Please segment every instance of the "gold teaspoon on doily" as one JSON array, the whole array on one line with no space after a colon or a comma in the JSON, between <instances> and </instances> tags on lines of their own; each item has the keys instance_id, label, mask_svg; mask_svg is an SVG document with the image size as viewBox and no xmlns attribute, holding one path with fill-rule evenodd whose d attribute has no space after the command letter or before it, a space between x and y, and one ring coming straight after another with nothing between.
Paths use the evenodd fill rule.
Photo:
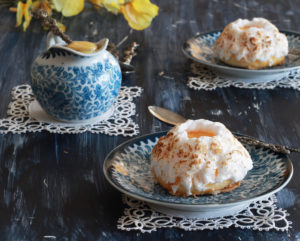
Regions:
<instances>
[{"instance_id":1,"label":"gold teaspoon on doily","mask_svg":"<svg viewBox=\"0 0 300 241\"><path fill-rule=\"evenodd\" d=\"M266 143L253 137L241 135L234 134L235 137L241 142L245 144L264 147L268 148L276 152L282 153L284 154L288 154L291 152L299 152L300 154L300 149L296 148L293 148L281 145L277 145L268 143ZM178 114L167 109L156 106L148 106L148 109L150 113L158 119L169 124L173 125L177 125L182 123L186 121L187 119Z\"/></svg>"}]
</instances>

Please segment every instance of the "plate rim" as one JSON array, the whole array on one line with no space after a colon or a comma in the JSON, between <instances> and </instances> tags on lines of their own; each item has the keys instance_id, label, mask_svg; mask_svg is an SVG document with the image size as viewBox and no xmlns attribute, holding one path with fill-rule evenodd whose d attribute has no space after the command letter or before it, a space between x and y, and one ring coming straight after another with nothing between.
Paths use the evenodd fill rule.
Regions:
<instances>
[{"instance_id":1,"label":"plate rim","mask_svg":"<svg viewBox=\"0 0 300 241\"><path fill-rule=\"evenodd\" d=\"M131 143L133 143L139 140L147 138L151 136L156 137L162 136L162 135L167 133L169 131L160 131L162 132L157 132L146 134L136 137L130 139L122 143L109 152L103 161L102 170L107 181L115 188L122 193L123 193L136 199L155 204L159 205L168 206L172 205L172 207L177 208L200 208L198 209L205 208L220 208L227 207L249 203L256 201L261 200L268 197L284 188L290 181L293 175L294 170L293 165L288 155L284 154L278 154L285 156L287 162L287 167L286 171L289 171L288 175L282 184L276 188L262 194L254 197L227 203L219 203L197 204L176 203L170 202L162 201L149 198L131 192L117 185L109 178L106 166L107 166L109 161L114 154L119 151L119 149L123 148ZM265 147L263 148L271 150ZM237 135L242 135L241 133ZM275 153L272 149L271 151Z\"/></svg>"},{"instance_id":2,"label":"plate rim","mask_svg":"<svg viewBox=\"0 0 300 241\"><path fill-rule=\"evenodd\" d=\"M216 33L221 32L224 30L222 30L218 29L199 33L194 36L189 38L185 40L181 47L181 50L186 57L200 64L202 64L210 68L221 69L227 71L235 71L242 72L246 74L276 74L295 70L299 68L300 68L300 65L292 67L290 67L279 69L258 69L260 70L252 69L240 68L232 66L213 64L215 63L209 63L198 59L189 54L185 49L185 45L187 45L187 42L192 39L196 39L197 37L209 34L213 34ZM300 32L290 30L280 29L279 28L279 32L296 35L300 37Z\"/></svg>"}]
</instances>

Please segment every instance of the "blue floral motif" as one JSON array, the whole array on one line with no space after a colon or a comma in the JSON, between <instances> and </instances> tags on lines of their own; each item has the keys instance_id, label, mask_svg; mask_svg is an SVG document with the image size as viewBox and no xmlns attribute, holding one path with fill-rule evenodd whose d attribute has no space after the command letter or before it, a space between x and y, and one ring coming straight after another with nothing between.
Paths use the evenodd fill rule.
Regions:
<instances>
[{"instance_id":1,"label":"blue floral motif","mask_svg":"<svg viewBox=\"0 0 300 241\"><path fill-rule=\"evenodd\" d=\"M55 58L57 56L61 56L72 55L72 53L68 51L58 48L52 48L48 49L44 54L43 53L41 57L45 59L49 59L50 57Z\"/></svg>"},{"instance_id":2,"label":"blue floral motif","mask_svg":"<svg viewBox=\"0 0 300 241\"><path fill-rule=\"evenodd\" d=\"M59 66L51 65L37 59L32 66L32 89L37 99L45 111L52 116L58 119L68 121L76 121L87 120L91 118L96 117L106 112L113 104L119 92L121 85L121 71L117 61L108 52L102 59L86 66ZM63 55L61 51L55 52L40 56L43 60L51 57L64 58L70 58L70 55Z\"/></svg>"},{"instance_id":3,"label":"blue floral motif","mask_svg":"<svg viewBox=\"0 0 300 241\"><path fill-rule=\"evenodd\" d=\"M292 166L291 162L286 155L276 153L264 148L245 145L249 152L253 161L253 169L248 172L240 187L230 192L216 195L208 195L193 197L177 197L170 194L156 182L151 170L151 166L150 155L153 148L157 142L159 137L166 134L166 132L139 137L134 139L129 142L122 145L114 150L107 158L104 163L104 168L107 178L116 186L121 190L132 195L138 196L148 200L157 201L165 203L197 205L218 204L224 204L243 201L258 197L277 190L286 185L292 174ZM122 165L122 173L114 167Z\"/></svg>"},{"instance_id":4,"label":"blue floral motif","mask_svg":"<svg viewBox=\"0 0 300 241\"><path fill-rule=\"evenodd\" d=\"M101 98L102 92L101 85L97 84L95 90L94 91L96 98Z\"/></svg>"},{"instance_id":5,"label":"blue floral motif","mask_svg":"<svg viewBox=\"0 0 300 241\"><path fill-rule=\"evenodd\" d=\"M62 92L58 92L56 93L48 100L49 104L53 106L53 107L57 109L64 108L68 103L66 99L64 94Z\"/></svg>"},{"instance_id":6,"label":"blue floral motif","mask_svg":"<svg viewBox=\"0 0 300 241\"><path fill-rule=\"evenodd\" d=\"M83 88L83 91L84 99L89 101L93 98L92 91L91 89L90 91L90 88L86 86L86 87Z\"/></svg>"}]
</instances>

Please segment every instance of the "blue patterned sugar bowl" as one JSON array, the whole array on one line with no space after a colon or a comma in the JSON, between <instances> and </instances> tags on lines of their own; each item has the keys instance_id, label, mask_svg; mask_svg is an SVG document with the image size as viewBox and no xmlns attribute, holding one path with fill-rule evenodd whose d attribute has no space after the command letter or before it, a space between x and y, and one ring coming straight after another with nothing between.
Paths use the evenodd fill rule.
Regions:
<instances>
[{"instance_id":1,"label":"blue patterned sugar bowl","mask_svg":"<svg viewBox=\"0 0 300 241\"><path fill-rule=\"evenodd\" d=\"M122 76L118 61L106 50L108 39L103 39L97 43L97 51L91 54L82 53L66 47L66 43L58 37L49 33L47 40L48 49L35 60L32 66L32 81L31 85L35 96L40 105L48 114L56 119L67 122L84 122L98 119L110 112L114 102L118 95L120 89Z\"/></svg>"}]
</instances>

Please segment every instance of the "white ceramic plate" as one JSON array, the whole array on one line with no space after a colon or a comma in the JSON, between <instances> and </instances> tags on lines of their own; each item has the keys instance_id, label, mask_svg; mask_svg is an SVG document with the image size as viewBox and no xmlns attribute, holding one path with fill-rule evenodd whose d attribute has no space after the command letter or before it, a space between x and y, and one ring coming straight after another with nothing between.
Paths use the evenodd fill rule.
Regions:
<instances>
[{"instance_id":1,"label":"white ceramic plate","mask_svg":"<svg viewBox=\"0 0 300 241\"><path fill-rule=\"evenodd\" d=\"M163 136L167 132L162 132L138 137L128 141L115 148L106 158L103 165L103 169L106 179L118 190L132 197L146 202L155 209L161 212L174 216L193 218L207 218L225 216L236 214L247 207L251 202L261 200L266 198L282 189L291 179L293 172L292 163L286 155L275 153L269 149L250 146L246 146L253 160L254 168L250 171L242 182L241 186L231 192L215 195L209 195L193 197L177 197L170 194L158 184L156 182L150 168L150 154L159 137Z\"/></svg>"},{"instance_id":2,"label":"white ceramic plate","mask_svg":"<svg viewBox=\"0 0 300 241\"><path fill-rule=\"evenodd\" d=\"M287 76L292 71L296 70L300 68L300 55L291 54L289 53L287 57L284 65L276 66L263 69L256 70L252 70L235 67L230 66L223 63L216 58L213 52L213 47L215 43L221 32L219 29L218 31L214 31L200 34L186 41L183 46L182 50L185 55L189 58L197 62L202 64L211 69L218 72L220 76L235 81L253 82L253 83L273 81L274 80L279 80ZM289 31L285 31L281 30L280 32L284 33L287 36L289 44L289 49L298 50L300 51L300 33L293 32Z\"/></svg>"}]
</instances>

